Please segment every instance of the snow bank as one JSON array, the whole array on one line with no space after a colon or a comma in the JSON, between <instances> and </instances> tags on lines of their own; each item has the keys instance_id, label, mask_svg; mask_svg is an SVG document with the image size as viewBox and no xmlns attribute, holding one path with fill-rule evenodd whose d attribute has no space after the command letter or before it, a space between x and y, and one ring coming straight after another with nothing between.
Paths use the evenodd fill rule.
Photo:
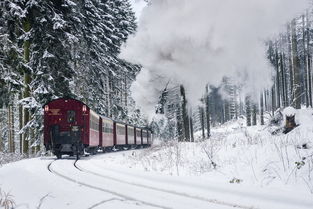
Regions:
<instances>
[{"instance_id":1,"label":"snow bank","mask_svg":"<svg viewBox=\"0 0 313 209\"><path fill-rule=\"evenodd\" d=\"M16 153L8 153L0 152L0 167L5 164L12 162L18 161L24 159L25 157L26 156Z\"/></svg>"},{"instance_id":2,"label":"snow bank","mask_svg":"<svg viewBox=\"0 0 313 209\"><path fill-rule=\"evenodd\" d=\"M208 140L196 143L179 143L175 142L163 143L154 146L147 150L141 151L134 151L128 155L123 155L110 160L112 164L123 164L133 168L160 173L165 175L184 176L207 176L208 178L223 182L251 185L251 184L263 187L276 188L283 188L291 191L295 189L300 192L308 192L313 193L313 126L313 109L308 109L304 110L294 110L297 122L299 126L286 135L281 133L272 136L272 130L270 126L262 126L246 127L243 118L237 121L233 121L227 124L212 130L212 137Z\"/></svg>"}]
</instances>

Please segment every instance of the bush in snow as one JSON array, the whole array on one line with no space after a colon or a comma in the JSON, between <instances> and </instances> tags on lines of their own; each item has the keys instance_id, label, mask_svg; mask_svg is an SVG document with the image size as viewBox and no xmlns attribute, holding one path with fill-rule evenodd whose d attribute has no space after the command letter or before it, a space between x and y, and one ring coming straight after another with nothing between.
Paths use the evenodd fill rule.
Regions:
<instances>
[{"instance_id":1,"label":"bush in snow","mask_svg":"<svg viewBox=\"0 0 313 209\"><path fill-rule=\"evenodd\" d=\"M12 162L13 162L26 158L26 156L21 154L15 153L8 153L0 152L0 167L4 164L6 164Z\"/></svg>"},{"instance_id":2,"label":"bush in snow","mask_svg":"<svg viewBox=\"0 0 313 209\"><path fill-rule=\"evenodd\" d=\"M1 187L0 189L0 208L9 209L13 209L15 207L15 203L13 199L13 196L8 193L5 192L1 190Z\"/></svg>"}]
</instances>

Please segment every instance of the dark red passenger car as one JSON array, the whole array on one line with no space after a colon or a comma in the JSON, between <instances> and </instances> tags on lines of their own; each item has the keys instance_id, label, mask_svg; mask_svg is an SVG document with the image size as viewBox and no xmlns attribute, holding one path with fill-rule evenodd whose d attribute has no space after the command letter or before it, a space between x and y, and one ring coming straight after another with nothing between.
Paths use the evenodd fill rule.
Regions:
<instances>
[{"instance_id":1,"label":"dark red passenger car","mask_svg":"<svg viewBox=\"0 0 313 209\"><path fill-rule=\"evenodd\" d=\"M59 158L61 158L62 154L75 155L78 157L84 153L84 151L95 153L100 148L103 150L115 147L132 147L136 145L150 145L151 141L148 137L152 134L148 130L141 128L136 128L130 125L113 121L112 119L105 117L99 115L82 102L74 99L66 98L60 98L47 103L44 107L44 143L46 150L50 150Z\"/></svg>"}]
</instances>

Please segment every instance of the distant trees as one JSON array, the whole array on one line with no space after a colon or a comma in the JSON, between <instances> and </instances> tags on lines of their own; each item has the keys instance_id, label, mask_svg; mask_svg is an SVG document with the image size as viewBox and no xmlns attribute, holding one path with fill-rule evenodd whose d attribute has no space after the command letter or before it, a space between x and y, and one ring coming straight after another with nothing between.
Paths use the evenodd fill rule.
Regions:
<instances>
[{"instance_id":1,"label":"distant trees","mask_svg":"<svg viewBox=\"0 0 313 209\"><path fill-rule=\"evenodd\" d=\"M276 69L275 80L275 84L274 88L276 93L273 95L273 99L272 109L275 110L278 108L290 105L297 109L301 109L301 105L305 105L307 107L312 107L312 61L311 57L312 53L312 43L310 42L312 35L312 26L311 22L312 16L312 8L309 8L306 13L288 23L286 32L282 34L275 40L270 41L268 53L271 61L274 65Z\"/></svg>"},{"instance_id":2,"label":"distant trees","mask_svg":"<svg viewBox=\"0 0 313 209\"><path fill-rule=\"evenodd\" d=\"M305 13L286 24L286 30L275 39L270 40L266 43L268 60L273 65L273 85L259 92L252 93L250 90L244 89L230 77L224 77L221 81L221 85L217 86L208 86L204 92L205 94L201 100L201 104L193 114L188 115L192 118L193 130L200 133L200 138L209 138L210 134L210 128L227 122L234 119L245 118L246 126L253 126L258 124L265 125L265 117L272 117L278 109L290 106L299 109L304 106L308 107L312 107L312 84L313 76L312 72L313 34L313 27L312 23L313 15L313 7L311 6ZM181 112L181 108L185 102L176 97L177 101L172 103L179 104L175 110ZM167 109L165 104L165 115L169 115L171 108ZM183 127L179 122L176 127L179 131ZM178 135L184 133L177 131ZM171 95L171 90L166 92Z\"/></svg>"}]
</instances>

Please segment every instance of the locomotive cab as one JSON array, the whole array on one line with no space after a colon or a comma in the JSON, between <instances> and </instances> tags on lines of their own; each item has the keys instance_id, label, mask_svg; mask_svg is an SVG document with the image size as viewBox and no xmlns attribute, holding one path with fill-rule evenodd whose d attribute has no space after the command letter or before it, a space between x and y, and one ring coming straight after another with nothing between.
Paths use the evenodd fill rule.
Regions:
<instances>
[{"instance_id":1,"label":"locomotive cab","mask_svg":"<svg viewBox=\"0 0 313 209\"><path fill-rule=\"evenodd\" d=\"M61 158L62 154L67 154L71 156L75 155L78 157L83 151L83 131L86 124L84 120L87 110L83 103L79 101L71 99L57 99L59 100L54 100L44 106L44 136L45 146L47 150L51 150L57 157L57 158Z\"/></svg>"}]
</instances>

